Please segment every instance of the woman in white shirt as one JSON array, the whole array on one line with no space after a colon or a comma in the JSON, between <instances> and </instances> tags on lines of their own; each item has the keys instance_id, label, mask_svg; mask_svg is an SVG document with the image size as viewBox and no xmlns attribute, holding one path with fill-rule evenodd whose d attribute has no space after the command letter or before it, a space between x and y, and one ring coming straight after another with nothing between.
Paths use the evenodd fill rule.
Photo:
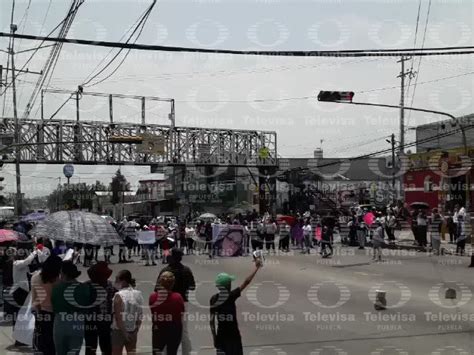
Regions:
<instances>
[{"instance_id":1,"label":"woman in white shirt","mask_svg":"<svg viewBox=\"0 0 474 355\"><path fill-rule=\"evenodd\" d=\"M141 291L134 289L135 282L129 270L122 270L117 274L114 287L119 291L115 295L113 301L113 322L111 327L112 331L111 337L112 345L112 355L122 355L124 346L128 354L136 353L137 335L141 325L143 313L142 307L144 303Z\"/></svg>"},{"instance_id":2,"label":"woman in white shirt","mask_svg":"<svg viewBox=\"0 0 474 355\"><path fill-rule=\"evenodd\" d=\"M311 242L312 231L312 227L310 221L310 219L307 219L305 224L303 227L303 231L304 243L306 250L303 250L302 253L306 253L310 254Z\"/></svg>"}]
</instances>

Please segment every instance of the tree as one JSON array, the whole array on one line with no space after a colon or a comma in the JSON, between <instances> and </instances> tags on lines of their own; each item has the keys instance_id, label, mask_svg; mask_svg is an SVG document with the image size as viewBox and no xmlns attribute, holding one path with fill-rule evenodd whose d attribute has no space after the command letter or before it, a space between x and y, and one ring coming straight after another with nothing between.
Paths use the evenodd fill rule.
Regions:
<instances>
[{"instance_id":1,"label":"tree","mask_svg":"<svg viewBox=\"0 0 474 355\"><path fill-rule=\"evenodd\" d=\"M121 199L121 194L126 191L130 191L130 184L122 173L120 169L118 169L115 174L110 185L110 189L112 192L111 201L113 205L115 205L119 203Z\"/></svg>"},{"instance_id":2,"label":"tree","mask_svg":"<svg viewBox=\"0 0 474 355\"><path fill-rule=\"evenodd\" d=\"M47 198L47 205L50 210L53 211L78 208L92 210L93 208L93 202L96 191L107 191L107 187L99 181L94 182L96 183L89 185L85 183L69 184L58 185L58 186Z\"/></svg>"}]
</instances>

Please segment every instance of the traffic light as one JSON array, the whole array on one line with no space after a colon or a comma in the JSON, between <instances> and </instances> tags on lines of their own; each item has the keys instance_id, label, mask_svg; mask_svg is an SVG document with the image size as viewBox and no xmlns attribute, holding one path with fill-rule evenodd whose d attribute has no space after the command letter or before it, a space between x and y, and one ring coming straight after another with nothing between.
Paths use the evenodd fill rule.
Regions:
<instances>
[{"instance_id":1,"label":"traffic light","mask_svg":"<svg viewBox=\"0 0 474 355\"><path fill-rule=\"evenodd\" d=\"M352 103L352 100L354 96L354 92L344 91L320 91L318 95L318 101L329 102L337 102Z\"/></svg>"}]
</instances>

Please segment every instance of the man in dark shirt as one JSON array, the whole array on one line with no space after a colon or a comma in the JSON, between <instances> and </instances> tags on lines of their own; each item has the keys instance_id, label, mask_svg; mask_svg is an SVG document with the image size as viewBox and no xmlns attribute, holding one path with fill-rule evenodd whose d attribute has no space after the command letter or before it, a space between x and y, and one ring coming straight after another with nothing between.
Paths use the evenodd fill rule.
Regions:
<instances>
[{"instance_id":1,"label":"man in dark shirt","mask_svg":"<svg viewBox=\"0 0 474 355\"><path fill-rule=\"evenodd\" d=\"M178 248L173 248L169 257L169 265L162 269L158 277L155 290L158 289L160 277L165 271L173 273L175 280L172 291L180 293L185 303L185 314L183 318L182 345L182 354L187 355L191 352L192 348L187 327L186 315L188 298L188 290L194 290L196 286L194 276L190 268L182 264L181 262L184 252Z\"/></svg>"},{"instance_id":2,"label":"man in dark shirt","mask_svg":"<svg viewBox=\"0 0 474 355\"><path fill-rule=\"evenodd\" d=\"M216 350L218 355L243 355L243 350L241 338L237 320L236 301L240 296L242 291L249 285L262 265L260 260L256 260L256 265L254 270L245 280L241 286L231 290L231 284L235 277L226 273L219 273L216 279L216 285L220 292L211 297L210 302L210 325ZM215 323L217 317L217 332Z\"/></svg>"}]
</instances>

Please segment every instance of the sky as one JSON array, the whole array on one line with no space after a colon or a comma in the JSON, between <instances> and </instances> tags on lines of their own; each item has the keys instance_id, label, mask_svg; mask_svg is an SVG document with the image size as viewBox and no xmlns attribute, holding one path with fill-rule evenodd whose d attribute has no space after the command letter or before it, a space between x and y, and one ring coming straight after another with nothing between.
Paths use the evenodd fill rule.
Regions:
<instances>
[{"instance_id":1,"label":"sky","mask_svg":"<svg viewBox=\"0 0 474 355\"><path fill-rule=\"evenodd\" d=\"M176 125L276 131L278 136L278 152L281 157L312 157L314 149L322 147L326 157L349 157L389 148L386 138L392 133L399 133L399 110L348 106L317 102L318 90L350 90L355 92L355 100L398 105L400 100L399 58L308 58L233 56L210 54L179 54L132 51L116 73L101 84L84 88L86 92L97 92L169 97L176 99ZM420 0L300 0L257 0L237 1L215 0L168 0L157 2L138 43L210 48L276 50L322 50L400 48L456 46L473 46L473 18L474 6L471 0L432 0L427 23L429 0L422 0L417 31L417 17ZM417 72L417 77L407 81L406 100L408 105L447 112L457 116L473 113L473 56L440 56L406 61L407 68ZM150 4L150 0L85 0L67 37L111 41L119 41ZM66 44L63 49L49 87L73 91L88 78L110 49ZM60 0L16 0L15 21L19 26L18 33L47 34L66 14L70 1ZM22 167L23 189L29 196L45 195L54 187L62 176L62 166L26 165ZM97 179L108 182L116 167L77 167L75 179L91 182ZM117 121L140 122L139 102L124 99L115 106ZM108 120L104 99L89 98L81 112L81 118L93 120ZM19 107L22 114L37 77L29 73L18 77ZM146 122L166 124L169 107L164 104L151 106ZM407 127L443 119L433 114L407 113ZM45 99L45 116L51 115L68 96L61 94L48 94ZM1 0L0 5L0 30L9 32L11 0ZM42 49L27 66L31 70L40 70L49 54L49 49ZM124 172L133 184L149 169L141 167L125 167ZM4 171L6 191L14 191L13 166L5 166ZM73 100L60 111L56 118L74 119ZM16 50L32 48L37 42L16 41ZM12 116L10 90L6 96L5 116ZM17 67L21 66L30 54L17 54ZM1 38L0 49L7 50L8 40ZM413 131L407 131L406 142L414 141ZM6 65L7 55L0 51L0 63ZM32 111L32 117L39 117L38 102ZM255 103L255 99L281 100Z\"/></svg>"}]
</instances>

